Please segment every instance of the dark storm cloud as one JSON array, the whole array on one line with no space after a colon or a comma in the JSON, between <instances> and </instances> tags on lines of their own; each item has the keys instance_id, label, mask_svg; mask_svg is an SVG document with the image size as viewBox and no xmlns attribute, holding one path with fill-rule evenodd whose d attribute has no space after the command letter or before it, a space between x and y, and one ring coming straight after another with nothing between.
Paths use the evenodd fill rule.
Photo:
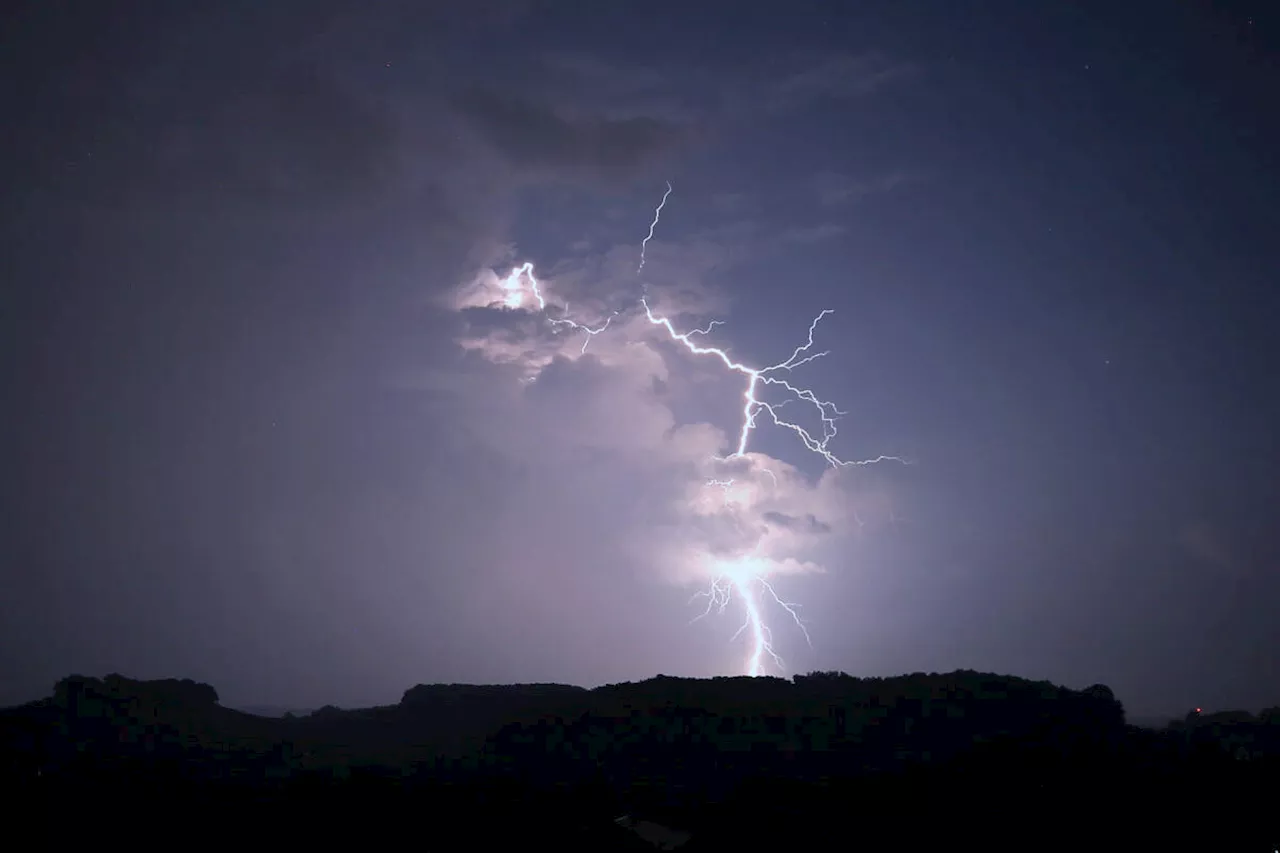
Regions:
<instances>
[{"instance_id":1,"label":"dark storm cloud","mask_svg":"<svg viewBox=\"0 0 1280 853\"><path fill-rule=\"evenodd\" d=\"M395 141L390 123L366 98L337 81L334 70L298 57L324 31L324 11L302 20L261 10L242 9L247 15L239 27L228 26L234 16L195 10L183 14L170 9L151 15L124 3L115 16L95 13L54 44L70 56L48 55L9 117L30 148L22 153L29 179L40 183L39 196L102 206L118 212L122 205L181 204L186 210L231 202L243 205L246 213L263 204L334 205L368 194L387 176L380 172ZM62 34L66 21L44 11L29 16L27 38L36 43L41 30Z\"/></svg>"},{"instance_id":2,"label":"dark storm cloud","mask_svg":"<svg viewBox=\"0 0 1280 853\"><path fill-rule=\"evenodd\" d=\"M484 89L473 89L453 97L452 103L489 144L502 154L517 171L538 176L577 177L584 179L609 183L624 181L636 176L674 152L687 135L679 125L652 117L612 119L595 116L566 117L553 108L517 96Z\"/></svg>"},{"instance_id":3,"label":"dark storm cloud","mask_svg":"<svg viewBox=\"0 0 1280 853\"><path fill-rule=\"evenodd\" d=\"M542 84L576 103L586 104L603 114L615 116L644 114L700 127L726 121L801 112L822 100L837 101L869 96L910 78L917 70L915 65L878 51L859 52L770 52L766 58L727 65L696 63L676 66L626 63L584 52L554 52L542 56Z\"/></svg>"},{"instance_id":4,"label":"dark storm cloud","mask_svg":"<svg viewBox=\"0 0 1280 853\"><path fill-rule=\"evenodd\" d=\"M367 205L397 189L397 178L404 178L400 160L403 149L399 131L390 113L321 71L301 66L284 69L241 94L191 106L161 130L157 150L153 156L155 182L179 196L190 195L195 200L219 200L256 209L279 206L298 209Z\"/></svg>"},{"instance_id":5,"label":"dark storm cloud","mask_svg":"<svg viewBox=\"0 0 1280 853\"><path fill-rule=\"evenodd\" d=\"M540 72L532 86L547 96L583 107L605 117L619 119L646 116L692 127L714 117L723 100L723 86L708 76L707 69L698 67L662 68L647 64L619 63L615 59L581 52L551 52L542 56Z\"/></svg>"},{"instance_id":6,"label":"dark storm cloud","mask_svg":"<svg viewBox=\"0 0 1280 853\"><path fill-rule=\"evenodd\" d=\"M763 520L771 524L796 532L803 532L819 534L831 533L832 529L830 525L817 519L813 514L808 514L802 517L793 516L776 511L768 511L762 514Z\"/></svg>"}]
</instances>

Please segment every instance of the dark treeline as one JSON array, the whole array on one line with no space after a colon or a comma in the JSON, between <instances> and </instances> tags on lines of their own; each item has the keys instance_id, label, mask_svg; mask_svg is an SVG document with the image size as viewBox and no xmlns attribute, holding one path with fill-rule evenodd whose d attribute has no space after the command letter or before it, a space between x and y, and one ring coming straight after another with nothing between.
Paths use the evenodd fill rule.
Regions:
<instances>
[{"instance_id":1,"label":"dark treeline","mask_svg":"<svg viewBox=\"0 0 1280 853\"><path fill-rule=\"evenodd\" d=\"M1191 715L1159 731L1127 725L1123 708L1105 685L1077 691L1017 678L961 671L873 680L823 672L794 678L655 679L588 690L562 685L418 685L393 706L348 710L326 707L304 716L261 717L221 707L213 687L186 680L137 681L118 676L65 678L47 699L0 712L1 765L14 814L42 838L75 831L69 818L99 815L125 836L266 843L413 843L435 851L514 843L563 849L654 849L612 821L624 813L689 831L683 850L767 849L776 844L891 844L894 849L938 849L940 845L1006 849L1134 848L1271 850L1280 837L1280 710Z\"/></svg>"}]
</instances>

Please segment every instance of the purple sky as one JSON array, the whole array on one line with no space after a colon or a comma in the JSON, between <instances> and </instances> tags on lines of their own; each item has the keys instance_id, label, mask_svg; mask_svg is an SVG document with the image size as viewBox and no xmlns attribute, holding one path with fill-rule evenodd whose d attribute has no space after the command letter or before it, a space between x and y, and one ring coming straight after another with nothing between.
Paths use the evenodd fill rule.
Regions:
<instances>
[{"instance_id":1,"label":"purple sky","mask_svg":"<svg viewBox=\"0 0 1280 853\"><path fill-rule=\"evenodd\" d=\"M209 680L228 704L353 705L392 702L414 682L609 681L740 672L750 649L740 600L693 624L717 568L747 557L801 613L812 641L757 587L788 672L835 668L866 676L965 667L1112 688L1138 714L1276 703L1277 506L1275 241L1279 129L1261 99L1280 85L1275 24L1241 4L1212 13L995 3L982 12L926 1L851 12L839 4L471 3L461 4L222 3L204 7L28 3L6 36L5 253L3 439L14 463L0 495L0 703L35 697L70 671ZM912 462L832 469L762 413L745 460L714 462L736 448L745 378L684 350L646 318L640 297L683 332L724 320L699 341L756 368L786 360L824 308L813 349L830 352L787 377L846 412L827 448L847 461L896 454ZM503 306L499 280L528 260L548 305ZM777 410L820 435L822 424L801 399ZM638 276L640 249L669 180L673 187ZM607 330L591 339L550 322L564 317Z\"/></svg>"}]
</instances>

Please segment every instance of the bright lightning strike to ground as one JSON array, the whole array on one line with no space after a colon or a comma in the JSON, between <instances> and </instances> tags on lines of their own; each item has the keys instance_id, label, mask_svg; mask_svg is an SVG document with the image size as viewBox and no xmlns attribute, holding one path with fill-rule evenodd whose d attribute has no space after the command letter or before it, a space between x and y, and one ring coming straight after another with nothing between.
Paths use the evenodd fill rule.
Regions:
<instances>
[{"instance_id":1,"label":"bright lightning strike to ground","mask_svg":"<svg viewBox=\"0 0 1280 853\"><path fill-rule=\"evenodd\" d=\"M834 468L866 465L889 460L906 463L901 457L885 456L862 460L846 460L829 448L837 433L837 421L845 413L809 389L793 383L794 370L829 354L814 350L814 336L821 321L833 311L823 310L809 324L807 338L783 361L757 369L733 359L723 348L696 343L694 337L705 340L722 321L712 320L704 327L680 332L669 318L655 314L644 296L639 302L650 325L664 329L670 340L694 356L705 356L745 379L741 423L733 452L713 459L726 464L746 457L750 440L763 413L773 425L792 432L806 449ZM745 615L744 622L732 639L749 633L750 647L744 670L751 677L765 674L770 664L784 671L783 659L774 649L772 632L764 614L764 605L770 601L788 614L808 642L811 638L796 605L783 600L768 579L776 564L759 553L759 544L747 555L731 559L707 559L712 580L707 588L694 596L707 598L707 607L694 621L714 612L723 613L734 598L741 600ZM531 294L540 312L548 313L548 304L530 262L515 268L501 283L502 304L511 309L525 308L526 294ZM567 304L558 318L547 317L553 328L578 330L584 334L581 351L584 355L593 337L605 331L619 312L615 312L595 329L568 318ZM786 404L798 402L808 407L821 425L818 433L780 414ZM743 488L735 489L735 480L712 480L705 485L723 489L725 507L744 502ZM668 183L648 232L641 245L638 275L644 267L645 253L673 187ZM761 399L761 391L770 387L786 395L779 403ZM758 472L769 477L776 489L777 477L769 469L757 468Z\"/></svg>"},{"instance_id":2,"label":"bright lightning strike to ground","mask_svg":"<svg viewBox=\"0 0 1280 853\"><path fill-rule=\"evenodd\" d=\"M784 661L774 649L771 630L762 612L762 593L787 612L811 645L811 639L796 605L782 600L768 580L769 563L753 555L747 557L720 563L717 567L717 573L708 588L696 594L692 600L707 598L707 608L692 621L696 621L714 612L723 614L735 594L742 600L745 616L743 623L730 639L731 643L745 632L750 632L752 643L745 670L749 676L760 676L766 673L766 655L780 671L785 669Z\"/></svg>"},{"instance_id":3,"label":"bright lightning strike to ground","mask_svg":"<svg viewBox=\"0 0 1280 853\"><path fill-rule=\"evenodd\" d=\"M731 358L723 349L694 343L693 335L705 336L719 323L715 320L705 328L679 333L668 318L655 315L643 298L641 304L650 323L664 329L672 340L694 355L713 357L729 370L745 377L746 385L743 396L742 422L735 451L721 461L744 457L761 412L767 413L772 423L794 433L809 451L819 455L832 467L865 465L888 460L903 461L898 457L882 456L865 460L847 460L839 458L828 447L837 432L836 420L844 413L832 403L819 398L809 389L795 385L786 377L795 369L826 355L827 351L813 351L814 335L821 320L833 311L823 309L810 324L806 342L796 347L787 359L763 368L752 368ZM724 612L734 592L743 600L746 619L734 638L749 630L751 638L751 650L746 663L746 674L757 676L765 673L767 656L781 670L784 663L773 647L772 633L762 612L762 597L767 596L786 611L809 642L810 637L795 605L783 601L768 580L769 562L753 554L735 560L716 562L710 587L697 595L708 598L708 606L702 617L713 611ZM822 426L820 437L778 413L784 404L793 401L807 403L814 409ZM768 403L757 396L762 386L775 386L790 395L780 403ZM726 504L731 502L730 489L735 481L711 480L707 485L724 488Z\"/></svg>"}]
</instances>

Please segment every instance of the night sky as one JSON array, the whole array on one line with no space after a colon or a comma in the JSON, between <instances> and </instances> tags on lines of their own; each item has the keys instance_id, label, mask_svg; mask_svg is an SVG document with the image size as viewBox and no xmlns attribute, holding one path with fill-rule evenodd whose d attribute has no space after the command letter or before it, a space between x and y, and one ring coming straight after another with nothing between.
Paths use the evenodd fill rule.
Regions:
<instances>
[{"instance_id":1,"label":"night sky","mask_svg":"<svg viewBox=\"0 0 1280 853\"><path fill-rule=\"evenodd\" d=\"M972 668L1084 686L1106 682L1135 715L1280 703L1280 444L1280 37L1275 4L1184 2L389 2L49 2L25 2L0 28L3 201L0 217L0 437L7 461L0 504L0 704L39 697L67 673L193 678L215 684L225 704L360 705L393 702L415 682L557 682L592 685L654 676L740 674L751 649L741 596L699 621L716 567L753 559L810 633L754 585L787 674L837 668L860 676ZM845 411L826 449L847 462L890 454L907 461L832 467L762 411L745 457L715 462L736 449L745 378L686 351L646 317L641 298L682 332L724 320L698 341L757 369L787 359L822 309L814 350L830 352L786 377ZM504 292L499 281L528 260L548 306L539 311L526 278ZM816 411L798 399L777 410L821 439ZM640 249L669 181L672 187L639 273ZM568 318L605 331L593 338L552 320Z\"/></svg>"}]
</instances>

